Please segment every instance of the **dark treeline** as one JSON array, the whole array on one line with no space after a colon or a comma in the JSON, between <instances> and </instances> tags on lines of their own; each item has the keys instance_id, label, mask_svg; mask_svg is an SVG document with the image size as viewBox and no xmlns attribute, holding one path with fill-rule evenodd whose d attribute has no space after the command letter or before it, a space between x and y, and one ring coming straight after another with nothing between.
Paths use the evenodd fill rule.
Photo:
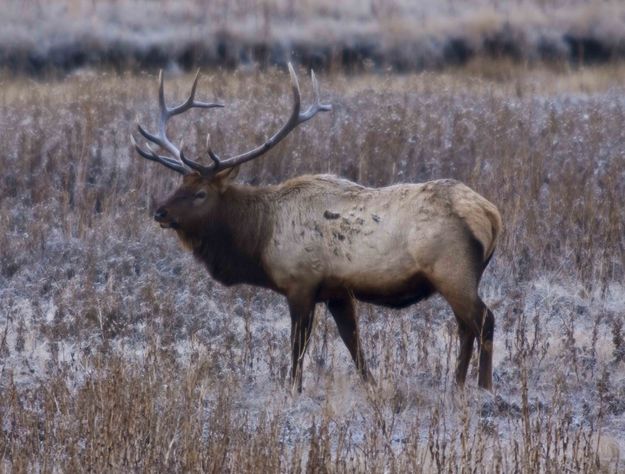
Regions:
<instances>
[{"instance_id":1,"label":"dark treeline","mask_svg":"<svg viewBox=\"0 0 625 474\"><path fill-rule=\"evenodd\" d=\"M597 64L625 58L625 40L612 39L608 40L600 35L571 33L527 35L508 24L503 24L496 30L483 33L478 40L461 32L444 38L439 35L389 41L377 35L364 35L330 41L319 38L296 41L270 38L262 39L241 38L223 29L203 38L178 39L174 41L158 40L145 44L128 40L102 39L85 34L44 45L12 43L0 45L0 69L18 74L39 75L54 72L64 73L85 67L104 67L122 70L131 69L153 69L167 67L179 67L186 70L195 67L227 68L285 66L289 60L317 70L340 70L348 72L375 71L408 72L462 65L475 58L504 59L521 62L544 62L577 64Z\"/></svg>"}]
</instances>

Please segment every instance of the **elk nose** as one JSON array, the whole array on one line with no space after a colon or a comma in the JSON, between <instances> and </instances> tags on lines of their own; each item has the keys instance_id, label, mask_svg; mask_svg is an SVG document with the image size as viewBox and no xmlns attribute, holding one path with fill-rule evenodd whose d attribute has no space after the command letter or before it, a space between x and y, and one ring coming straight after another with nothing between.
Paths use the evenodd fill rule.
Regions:
<instances>
[{"instance_id":1,"label":"elk nose","mask_svg":"<svg viewBox=\"0 0 625 474\"><path fill-rule=\"evenodd\" d=\"M164 208L160 208L158 209L157 209L154 215L154 219L157 221L161 221L167 216L167 212Z\"/></svg>"}]
</instances>

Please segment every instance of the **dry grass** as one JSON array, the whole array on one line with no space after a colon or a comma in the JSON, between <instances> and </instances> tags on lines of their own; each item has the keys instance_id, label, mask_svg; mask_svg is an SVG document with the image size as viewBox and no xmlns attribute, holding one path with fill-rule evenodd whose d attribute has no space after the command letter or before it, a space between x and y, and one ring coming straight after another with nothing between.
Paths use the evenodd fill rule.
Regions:
<instances>
[{"instance_id":1,"label":"dry grass","mask_svg":"<svg viewBox=\"0 0 625 474\"><path fill-rule=\"evenodd\" d=\"M273 153L243 168L240 180L267 184L306 172L332 172L373 186L451 176L466 182L499 206L507 228L482 284L482 294L496 314L495 397L479 393L472 381L463 396L451 394L457 337L450 311L439 297L400 312L359 305L366 356L380 385L370 390L360 386L332 323L321 308L305 368L304 395L291 397L286 390L289 321L281 298L260 289L219 287L177 244L175 237L152 224L149 209L179 181L174 174L132 155L128 137L137 116L150 124L156 108L154 76L89 73L50 83L4 78L0 86L1 174L0 195L0 457L3 470L189 471L522 472L612 472L622 469L625 368L622 317L625 310L623 237L625 222L619 204L625 194L623 66L581 71L525 69L513 64L471 63L467 68L441 73L399 76L321 76L322 92L336 109L299 129ZM285 73L246 74L212 73L201 81L200 96L226 101L228 109L193 114L172 124L171 136L186 136L191 151L210 129L214 149L226 154L251 147L281 123L290 102ZM180 76L168 81L168 95L181 97L190 77Z\"/></svg>"}]
</instances>

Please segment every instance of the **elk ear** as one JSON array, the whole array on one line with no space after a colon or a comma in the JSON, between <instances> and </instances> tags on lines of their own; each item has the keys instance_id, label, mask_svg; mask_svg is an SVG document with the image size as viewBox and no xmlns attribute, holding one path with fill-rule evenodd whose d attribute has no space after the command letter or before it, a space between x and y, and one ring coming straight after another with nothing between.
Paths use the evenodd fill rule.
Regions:
<instances>
[{"instance_id":1,"label":"elk ear","mask_svg":"<svg viewBox=\"0 0 625 474\"><path fill-rule=\"evenodd\" d=\"M234 167L226 169L217 173L213 179L213 181L221 193L223 192L231 181L236 178L239 172L239 166L234 166Z\"/></svg>"}]
</instances>

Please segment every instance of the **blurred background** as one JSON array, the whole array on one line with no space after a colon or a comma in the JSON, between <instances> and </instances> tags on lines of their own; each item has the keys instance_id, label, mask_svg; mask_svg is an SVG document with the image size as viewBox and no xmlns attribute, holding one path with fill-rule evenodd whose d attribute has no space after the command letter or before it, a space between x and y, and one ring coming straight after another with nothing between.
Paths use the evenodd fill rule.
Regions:
<instances>
[{"instance_id":1,"label":"blurred background","mask_svg":"<svg viewBox=\"0 0 625 474\"><path fill-rule=\"evenodd\" d=\"M625 5L619 1L543 0L496 1L320 0L179 0L0 0L0 471L233 472L622 472L625 449L625 222ZM213 150L225 157L253 148L277 130L287 119L292 101L286 64L290 60L297 67L304 104L312 99L309 70L317 72L323 100L334 108L301 126L267 155L242 166L238 181L254 185L274 184L305 173L333 173L370 187L451 177L463 181L499 207L505 230L481 283L480 296L495 313L494 394L479 391L475 357L465 392L454 391L453 378L458 339L452 311L439 296L397 312L359 303L358 311L365 354L378 386L362 387L328 310L320 304L304 370L304 393L293 397L288 390L290 320L283 297L251 286L226 288L214 282L171 233L160 229L151 218L155 205L179 185L179 175L137 156L129 140L139 122L154 131L158 111L157 76L163 68L168 104L186 99L196 68L201 68L197 99L224 102L225 109L192 110L172 120L167 132L196 159L206 159L205 138L210 131Z\"/></svg>"},{"instance_id":2,"label":"blurred background","mask_svg":"<svg viewBox=\"0 0 625 474\"><path fill-rule=\"evenodd\" d=\"M577 0L472 0L468 1L350 0L339 2L327 0L162 0L120 0L108 1L86 0L4 0L0 32L0 66L31 74L53 71L68 72L85 67L108 67L117 70L166 67L187 69L200 66L236 68L283 66L289 60L322 70L411 72L465 64L478 56L524 62L552 61L579 64L604 63L625 56L625 21L621 2Z\"/></svg>"}]
</instances>

